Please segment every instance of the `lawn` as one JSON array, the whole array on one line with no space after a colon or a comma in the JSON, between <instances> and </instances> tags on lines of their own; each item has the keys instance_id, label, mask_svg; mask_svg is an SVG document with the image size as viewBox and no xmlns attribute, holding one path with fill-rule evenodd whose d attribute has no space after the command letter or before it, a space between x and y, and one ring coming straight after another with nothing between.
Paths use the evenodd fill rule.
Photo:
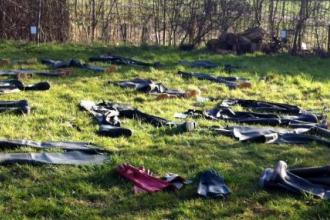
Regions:
<instances>
[{"instance_id":1,"label":"lawn","mask_svg":"<svg viewBox=\"0 0 330 220\"><path fill-rule=\"evenodd\" d=\"M99 101L106 100L129 104L151 114L175 120L174 114L191 108L204 109L214 106L217 102L198 103L192 99L173 99L157 101L155 97L109 85L107 81L125 80L137 77L154 79L171 88L199 88L204 97L243 98L282 102L298 105L306 109L320 110L325 106L330 106L330 59L293 57L284 54L269 56L258 54L240 56L212 54L202 49L192 52L182 52L172 48L107 47L102 45L91 46L68 44L43 44L39 46L15 42L1 42L0 47L0 58L24 59L33 57L38 58L47 57L57 59L77 58L85 61L89 56L109 52L151 62L159 61L165 65L159 69L143 69L128 67L120 67L113 73L97 73L75 69L72 76L57 78L34 77L23 82L27 83L48 80L51 84L51 90L43 92L24 92L2 95L2 100L28 99L33 108L30 115L24 116L7 113L0 114L0 124L1 137L15 139L85 141L94 143L111 151L111 161L101 166L49 166L13 165L0 167L0 218L9 219L36 218L69 219L212 219L325 219L329 218L330 207L328 202L306 196L294 195L281 191L268 192L258 187L258 179L264 168L273 167L278 160L285 160L290 167L319 166L328 164L330 157L330 149L315 144L307 146L252 144L242 144L230 138L216 135L208 128L213 125L228 125L223 122L212 122L201 119L196 120L200 125L199 129L191 133L175 134L164 128L157 129L150 125L132 120L123 120L123 126L134 130L134 135L129 138L116 138L102 137L97 134L98 126L89 114L79 109L79 102L84 99ZM132 185L118 176L115 171L116 166L126 162L139 166L144 166L160 176L172 171L195 182L178 191L135 195L132 191ZM221 64L230 63L244 67L231 74L251 78L254 87L247 89L230 90L224 86L206 81L184 80L176 74L178 70L201 72L210 72L216 75L228 75L219 68L214 70L191 69L175 64L182 59L188 60L207 59ZM218 170L233 193L225 200L209 200L196 196L196 177L200 172L212 168ZM7 69L14 68L46 69L42 64L38 65L1 67Z\"/></svg>"}]
</instances>

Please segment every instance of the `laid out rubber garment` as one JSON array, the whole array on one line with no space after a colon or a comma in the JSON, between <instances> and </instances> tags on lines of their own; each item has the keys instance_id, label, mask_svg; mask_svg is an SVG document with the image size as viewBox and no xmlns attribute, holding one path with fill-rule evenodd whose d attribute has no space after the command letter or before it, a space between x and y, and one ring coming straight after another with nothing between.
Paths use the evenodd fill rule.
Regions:
<instances>
[{"instance_id":1,"label":"laid out rubber garment","mask_svg":"<svg viewBox=\"0 0 330 220\"><path fill-rule=\"evenodd\" d=\"M199 178L199 182L197 192L198 195L208 198L224 198L228 196L231 193L228 187L225 183L223 177L219 175L217 171L213 170L209 170L202 173Z\"/></svg>"},{"instance_id":2,"label":"laid out rubber garment","mask_svg":"<svg viewBox=\"0 0 330 220\"><path fill-rule=\"evenodd\" d=\"M159 178L154 176L150 171L143 168L137 168L129 164L123 164L117 167L117 171L119 174L121 176L134 184L134 193L147 192L156 192L160 191L169 190L180 189L184 184L185 180L181 177L177 175L166 175L165 178Z\"/></svg>"},{"instance_id":3,"label":"laid out rubber garment","mask_svg":"<svg viewBox=\"0 0 330 220\"><path fill-rule=\"evenodd\" d=\"M151 94L167 94L173 96L179 97L180 98L185 97L186 93L183 91L178 90L174 89L170 89L164 86L163 84L155 82L151 80L145 79L136 78L132 80L121 81L117 82L108 82L113 84L124 88L130 88L135 90L138 91Z\"/></svg>"},{"instance_id":4,"label":"laid out rubber garment","mask_svg":"<svg viewBox=\"0 0 330 220\"><path fill-rule=\"evenodd\" d=\"M225 107L240 106L244 108L255 112L272 113L280 114L285 115L290 115L287 117L283 116L284 120L286 118L290 120L291 119L295 119L289 116L299 116L302 118L306 118L301 121L307 120L305 121L312 122L320 122L325 121L326 117L324 114L324 112L320 114L317 114L310 111L304 110L297 106L283 103L270 102L264 101L253 100L235 99L225 99L217 106L221 107Z\"/></svg>"},{"instance_id":5,"label":"laid out rubber garment","mask_svg":"<svg viewBox=\"0 0 330 220\"><path fill-rule=\"evenodd\" d=\"M27 100L19 100L17 101L0 101L0 112L14 112L20 114L29 114L31 109L29 105Z\"/></svg>"},{"instance_id":6,"label":"laid out rubber garment","mask_svg":"<svg viewBox=\"0 0 330 220\"><path fill-rule=\"evenodd\" d=\"M86 165L101 164L109 159L106 153L107 151L89 143L81 142L39 142L28 140L14 140L0 139L0 149L22 148L27 147L43 150L60 149L65 151L63 152L22 153L0 153L0 164L4 165L9 164L17 163L24 164L53 164L76 165Z\"/></svg>"},{"instance_id":7,"label":"laid out rubber garment","mask_svg":"<svg viewBox=\"0 0 330 220\"><path fill-rule=\"evenodd\" d=\"M0 164L4 165L11 164L17 164L15 163L24 164L47 164L68 165L96 165L104 163L108 158L108 156L101 154L93 154L85 153L78 151L69 151L71 152L59 153L0 153Z\"/></svg>"},{"instance_id":8,"label":"laid out rubber garment","mask_svg":"<svg viewBox=\"0 0 330 220\"><path fill-rule=\"evenodd\" d=\"M224 99L220 105L220 106L227 107L238 105L244 108L250 109L254 111L265 112L281 113L286 114L291 114L295 115L307 112L303 110L300 107L293 105L281 103L270 102L254 100L236 99Z\"/></svg>"},{"instance_id":9,"label":"laid out rubber garment","mask_svg":"<svg viewBox=\"0 0 330 220\"><path fill-rule=\"evenodd\" d=\"M242 67L231 64L225 64L221 65L213 62L212 61L204 60L199 60L190 62L188 61L182 60L184 61L180 61L178 64L188 67L193 68L204 68L208 69L217 68L221 66L223 66L223 70L228 73L231 73L236 70Z\"/></svg>"},{"instance_id":10,"label":"laid out rubber garment","mask_svg":"<svg viewBox=\"0 0 330 220\"><path fill-rule=\"evenodd\" d=\"M56 77L67 76L71 74L71 70L69 69L63 69L59 70L51 71L46 71L40 70L42 71L32 70L0 70L0 76L14 76L18 79L23 78L29 78L33 76L33 75L49 77Z\"/></svg>"},{"instance_id":11,"label":"laid out rubber garment","mask_svg":"<svg viewBox=\"0 0 330 220\"><path fill-rule=\"evenodd\" d=\"M86 142L78 142L56 141L50 141L44 142L28 140L16 140L0 139L0 148L18 148L29 147L37 149L60 149L68 151L79 151L89 153L98 153L107 152L106 150L98 147L90 143Z\"/></svg>"},{"instance_id":12,"label":"laid out rubber garment","mask_svg":"<svg viewBox=\"0 0 330 220\"><path fill-rule=\"evenodd\" d=\"M199 80L205 80L217 83L226 85L227 87L231 89L242 88L248 88L252 86L249 80L248 79L230 76L230 77L217 76L213 76L209 74L203 73L192 73L179 71L178 74L182 77L187 79L194 78L198 79Z\"/></svg>"},{"instance_id":13,"label":"laid out rubber garment","mask_svg":"<svg viewBox=\"0 0 330 220\"><path fill-rule=\"evenodd\" d=\"M188 110L187 112L176 114L176 117L182 118L191 117L204 117L211 120L221 120L239 123L254 124L268 125L275 126L286 126L296 128L301 128L320 127L327 128L327 123L324 119L322 115L317 115L308 111L301 110L298 106L287 105L278 103L272 103L262 102L251 100L241 100L240 105L241 103L242 107L249 108L254 111L235 111L230 108L231 105L234 105L232 101L226 101L212 109L203 111L199 110ZM243 103L243 101L248 101L247 103Z\"/></svg>"},{"instance_id":14,"label":"laid out rubber garment","mask_svg":"<svg viewBox=\"0 0 330 220\"><path fill-rule=\"evenodd\" d=\"M129 129L121 127L120 117L138 120L143 122L148 123L157 127L162 127L164 126L173 128L183 132L190 131L194 130L197 124L193 122L188 122L180 123L172 122L160 117L151 115L143 112L130 106L126 105L109 102L102 102L97 104L91 101L83 101L79 104L82 108L92 114L97 121L99 125L99 134L112 137L127 136L131 136L133 132Z\"/></svg>"},{"instance_id":15,"label":"laid out rubber garment","mask_svg":"<svg viewBox=\"0 0 330 220\"><path fill-rule=\"evenodd\" d=\"M176 117L180 118L195 117L204 117L210 120L220 120L239 123L254 124L268 125L275 126L303 127L313 127L318 126L323 127L327 127L327 125L321 124L315 116L311 114L303 114L295 116L283 116L274 114L260 113L250 112L234 111L229 108L222 107L218 108L204 111L194 110L188 110L187 112L176 114Z\"/></svg>"},{"instance_id":16,"label":"laid out rubber garment","mask_svg":"<svg viewBox=\"0 0 330 220\"><path fill-rule=\"evenodd\" d=\"M28 85L24 85L24 83L22 81L18 80L0 80L0 93L11 93L21 91L42 91L49 90L50 88L50 84L47 82L42 82L34 84Z\"/></svg>"},{"instance_id":17,"label":"laid out rubber garment","mask_svg":"<svg viewBox=\"0 0 330 220\"><path fill-rule=\"evenodd\" d=\"M108 54L109 55L100 55L92 57L89 58L89 61L94 62L105 62L117 65L126 65L130 66L147 67L160 67L161 65L159 62L151 63L144 62L120 56Z\"/></svg>"},{"instance_id":18,"label":"laid out rubber garment","mask_svg":"<svg viewBox=\"0 0 330 220\"><path fill-rule=\"evenodd\" d=\"M67 68L74 67L82 69L89 70L97 72L104 72L105 70L104 68L90 65L88 64L83 64L78 60L76 60L72 59L67 61L59 60L46 59L42 59L41 62L41 63L46 65L52 68L56 69L63 68Z\"/></svg>"},{"instance_id":19,"label":"laid out rubber garment","mask_svg":"<svg viewBox=\"0 0 330 220\"><path fill-rule=\"evenodd\" d=\"M236 126L231 127L223 128L213 128L218 134L223 135L229 136L235 138L240 141L247 142L265 143L282 144L306 144L316 143L324 145L330 147L330 131L319 127L304 128L288 129L275 128L267 127L256 127Z\"/></svg>"},{"instance_id":20,"label":"laid out rubber garment","mask_svg":"<svg viewBox=\"0 0 330 220\"><path fill-rule=\"evenodd\" d=\"M270 168L265 169L261 176L259 181L260 185L266 189L280 189L285 190L292 193L307 194L323 199L328 200L330 199L330 166L320 167L305 168L289 169L287 165L284 161L279 161L276 165L274 169Z\"/></svg>"},{"instance_id":21,"label":"laid out rubber garment","mask_svg":"<svg viewBox=\"0 0 330 220\"><path fill-rule=\"evenodd\" d=\"M192 61L192 62L187 61L183 60L184 61L180 61L179 64L189 67L194 68L206 68L208 69L215 68L219 67L219 65L211 61L205 60Z\"/></svg>"}]
</instances>

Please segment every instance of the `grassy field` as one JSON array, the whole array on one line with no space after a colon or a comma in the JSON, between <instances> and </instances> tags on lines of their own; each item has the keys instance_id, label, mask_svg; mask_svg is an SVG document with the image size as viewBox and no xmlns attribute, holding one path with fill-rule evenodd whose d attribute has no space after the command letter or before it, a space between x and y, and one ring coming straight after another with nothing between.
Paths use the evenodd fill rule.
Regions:
<instances>
[{"instance_id":1,"label":"grassy field","mask_svg":"<svg viewBox=\"0 0 330 220\"><path fill-rule=\"evenodd\" d=\"M273 166L279 160L286 160L291 167L326 165L330 159L330 149L319 145L302 146L251 144L241 144L230 138L215 135L207 127L214 125L227 125L222 122L214 122L198 119L201 128L192 133L174 134L163 128L158 129L146 124L132 120L123 120L123 126L134 130L134 135L130 138L121 138L113 139L96 135L98 126L89 114L79 109L78 105L81 100L88 99L98 101L107 100L130 104L146 112L174 120L173 114L192 108L204 109L214 106L217 102L209 102L196 104L195 100L176 99L157 101L154 97L108 85L107 80L122 80L136 77L156 79L171 88L200 88L203 96L247 98L296 104L307 109L321 110L325 105L330 106L330 59L292 57L287 55L266 56L262 54L239 56L230 55L224 56L209 53L202 50L191 52L182 52L169 48L104 47L100 45L92 46L66 44L66 45L47 44L39 46L14 42L1 42L0 47L0 58L24 59L34 57L38 58L47 57L57 59L77 58L85 60L91 55L110 52L147 61L159 61L166 66L160 69L142 69L127 67L121 67L114 73L96 73L75 69L73 75L65 78L56 78L34 77L25 81L26 83L47 80L52 84L51 90L44 92L25 92L3 95L2 100L28 99L33 108L32 113L27 116L23 116L4 113L0 115L0 124L1 137L17 139L83 141L92 142L111 151L111 162L101 166L74 167L70 166L40 166L16 165L0 167L0 219L39 218L68 219L207 219L329 219L330 203L306 196L293 195L283 192L266 192L258 186L258 179L264 168ZM196 181L178 192L133 195L132 185L119 177L114 170L117 165L125 162L148 168L160 175L170 172L177 173L189 179L195 180L197 174L205 169L213 168L219 171L232 191L232 195L227 200L207 200L196 196ZM229 63L244 66L234 75L251 78L254 86L250 89L229 90L222 85L196 80L184 80L176 75L177 70L208 72L201 69L191 69L175 64L182 59L188 60L207 59L220 63ZM39 65L2 67L3 69L20 68L45 69L47 67ZM210 71L216 75L227 75L220 68Z\"/></svg>"}]
</instances>

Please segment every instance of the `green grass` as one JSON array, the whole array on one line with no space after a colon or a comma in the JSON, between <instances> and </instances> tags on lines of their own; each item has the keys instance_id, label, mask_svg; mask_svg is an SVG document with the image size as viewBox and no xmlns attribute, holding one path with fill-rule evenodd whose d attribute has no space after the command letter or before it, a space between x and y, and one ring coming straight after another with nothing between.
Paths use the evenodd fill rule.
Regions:
<instances>
[{"instance_id":1,"label":"green grass","mask_svg":"<svg viewBox=\"0 0 330 220\"><path fill-rule=\"evenodd\" d=\"M163 68L146 70L127 67L122 67L113 73L95 73L76 69L73 75L66 78L52 78L34 77L25 83L47 80L53 85L50 91L42 92L22 92L14 94L2 95L2 100L28 99L33 108L32 113L26 117L7 113L0 114L1 137L38 140L90 141L111 151L111 162L101 166L74 167L70 166L40 166L16 165L0 167L0 217L6 219L38 218L67 219L216 219L329 219L330 203L306 196L293 195L285 192L266 192L258 186L258 178L265 167L273 167L278 160L286 160L291 167L326 165L330 159L330 149L319 145L301 146L254 144L243 144L229 138L215 135L206 128L212 125L227 125L222 122L212 122L199 119L200 128L192 133L172 134L163 128L159 129L133 120L123 120L123 126L134 130L134 135L130 138L121 138L113 139L96 135L98 126L89 114L80 110L78 104L83 99L91 99L97 101L107 100L131 104L146 112L174 120L173 113L182 112L190 108L204 109L214 106L216 102L198 104L193 100L174 99L156 102L155 97L120 88L107 84L107 80L123 80L135 77L150 78L163 82L167 87L185 89L197 86L202 92L202 96L248 98L296 104L307 109L319 110L326 105L330 106L330 60L313 57L307 58L292 57L287 55L266 56L262 54L240 56L211 54L203 50L188 53L169 48L154 48L112 47L65 44L46 44L39 46L15 42L1 42L0 47L0 58L24 59L34 57L39 58L44 57L64 59L75 58L85 60L91 55L109 52L148 61L160 61L167 65ZM135 195L132 192L132 185L119 177L114 170L117 165L125 162L149 168L155 173L162 175L168 172L173 172L194 180L197 174L206 169L213 168L220 171L233 194L227 200L207 200L196 196L196 181L178 192ZM234 75L251 78L254 85L251 89L239 90L229 90L222 85L196 80L184 80L176 75L177 70L188 70L207 72L200 69L190 69L174 64L181 59L191 60L207 59L221 63L231 63L246 67L235 73ZM15 66L2 68L22 68L45 69L41 64L32 66ZM209 71L216 75L227 75L220 69ZM267 80L260 80L267 75Z\"/></svg>"}]
</instances>

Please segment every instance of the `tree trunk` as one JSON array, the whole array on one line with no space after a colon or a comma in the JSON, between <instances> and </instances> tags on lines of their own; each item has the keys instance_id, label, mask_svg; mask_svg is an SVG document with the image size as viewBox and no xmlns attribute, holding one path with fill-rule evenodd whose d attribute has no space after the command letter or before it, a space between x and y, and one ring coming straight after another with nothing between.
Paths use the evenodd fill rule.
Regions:
<instances>
[{"instance_id":1,"label":"tree trunk","mask_svg":"<svg viewBox=\"0 0 330 220\"><path fill-rule=\"evenodd\" d=\"M166 4L167 0L163 0L163 44L165 47L166 43Z\"/></svg>"},{"instance_id":2,"label":"tree trunk","mask_svg":"<svg viewBox=\"0 0 330 220\"><path fill-rule=\"evenodd\" d=\"M330 24L328 27L328 51L330 54Z\"/></svg>"},{"instance_id":3,"label":"tree trunk","mask_svg":"<svg viewBox=\"0 0 330 220\"><path fill-rule=\"evenodd\" d=\"M308 17L308 11L307 13L308 7L308 0L301 0L301 4L299 16L295 30L293 46L292 52L293 54L297 54L297 52L301 50L302 34L303 28L304 30L305 22Z\"/></svg>"}]
</instances>

